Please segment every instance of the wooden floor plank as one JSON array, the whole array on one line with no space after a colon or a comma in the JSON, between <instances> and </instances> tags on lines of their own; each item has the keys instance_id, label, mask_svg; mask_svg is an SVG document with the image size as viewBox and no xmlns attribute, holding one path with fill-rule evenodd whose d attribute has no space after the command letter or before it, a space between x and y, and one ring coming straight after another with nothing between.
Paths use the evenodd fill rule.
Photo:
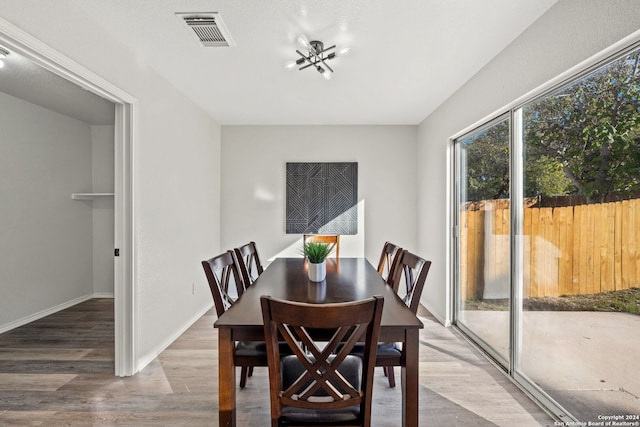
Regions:
<instances>
[{"instance_id":1,"label":"wooden floor plank","mask_svg":"<svg viewBox=\"0 0 640 427\"><path fill-rule=\"evenodd\" d=\"M133 377L119 378L114 376L113 341L113 299L94 299L0 335L0 384L0 425L49 426L53 425L94 426L128 425L163 426L217 426L217 331L212 326L216 318L213 310L209 311L142 371ZM420 334L420 426L553 426L553 420L462 338L450 328L444 328L426 312L420 312L425 328ZM263 426L269 424L268 376L267 368L256 368L245 389L237 391L239 426ZM376 427L398 427L400 419L401 397L400 388L391 389L381 370L376 369L372 416ZM396 367L396 376L400 379L400 372Z\"/></svg>"}]
</instances>

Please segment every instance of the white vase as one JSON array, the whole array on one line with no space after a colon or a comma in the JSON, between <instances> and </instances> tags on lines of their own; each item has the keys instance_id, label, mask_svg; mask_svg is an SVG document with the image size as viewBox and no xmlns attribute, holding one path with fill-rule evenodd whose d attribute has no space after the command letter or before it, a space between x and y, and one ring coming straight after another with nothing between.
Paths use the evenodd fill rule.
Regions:
<instances>
[{"instance_id":1,"label":"white vase","mask_svg":"<svg viewBox=\"0 0 640 427\"><path fill-rule=\"evenodd\" d=\"M309 262L308 267L308 274L309 280L315 282L319 282L323 281L326 277L326 261L319 263L313 263Z\"/></svg>"}]
</instances>

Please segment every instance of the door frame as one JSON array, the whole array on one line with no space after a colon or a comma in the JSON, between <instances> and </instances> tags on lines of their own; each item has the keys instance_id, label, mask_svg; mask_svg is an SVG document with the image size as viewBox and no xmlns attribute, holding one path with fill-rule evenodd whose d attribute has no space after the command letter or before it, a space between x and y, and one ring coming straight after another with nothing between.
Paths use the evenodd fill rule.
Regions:
<instances>
[{"instance_id":1,"label":"door frame","mask_svg":"<svg viewBox=\"0 0 640 427\"><path fill-rule=\"evenodd\" d=\"M129 376L137 373L137 301L136 297L134 228L133 167L134 122L136 107L136 99L132 96L4 19L0 17L0 42L4 47L25 57L47 70L115 104L114 141L115 160L114 167L114 244L119 250L119 256L114 257L114 294L115 376Z\"/></svg>"}]
</instances>

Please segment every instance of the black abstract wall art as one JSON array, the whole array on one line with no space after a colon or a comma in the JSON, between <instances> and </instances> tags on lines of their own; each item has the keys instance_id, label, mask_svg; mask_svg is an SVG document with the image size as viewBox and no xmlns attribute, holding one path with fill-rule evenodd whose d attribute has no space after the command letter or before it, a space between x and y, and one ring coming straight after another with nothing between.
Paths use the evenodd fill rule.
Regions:
<instances>
[{"instance_id":1,"label":"black abstract wall art","mask_svg":"<svg viewBox=\"0 0 640 427\"><path fill-rule=\"evenodd\" d=\"M333 234L352 235L357 234L358 217L357 212L357 188L358 166L357 162L343 162L321 163L317 162L297 163L286 163L286 234Z\"/></svg>"}]
</instances>

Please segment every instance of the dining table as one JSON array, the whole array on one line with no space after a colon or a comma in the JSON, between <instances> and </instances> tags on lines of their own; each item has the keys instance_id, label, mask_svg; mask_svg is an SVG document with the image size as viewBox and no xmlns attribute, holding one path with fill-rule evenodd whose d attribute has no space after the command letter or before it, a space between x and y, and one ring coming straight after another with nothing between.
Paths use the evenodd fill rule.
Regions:
<instances>
[{"instance_id":1,"label":"dining table","mask_svg":"<svg viewBox=\"0 0 640 427\"><path fill-rule=\"evenodd\" d=\"M319 304L356 301L379 295L385 298L379 336L380 342L402 342L401 377L402 408L398 425L409 427L418 427L419 379L419 331L424 325L384 280L366 258L349 258L327 259L326 278L321 282L310 282L307 274L308 262L303 258L276 258L253 283L214 324L218 331L218 353L219 421L219 426L236 426L236 414L240 409L236 404L236 380L234 360L235 341L265 341L260 300L261 295L292 301Z\"/></svg>"}]
</instances>

